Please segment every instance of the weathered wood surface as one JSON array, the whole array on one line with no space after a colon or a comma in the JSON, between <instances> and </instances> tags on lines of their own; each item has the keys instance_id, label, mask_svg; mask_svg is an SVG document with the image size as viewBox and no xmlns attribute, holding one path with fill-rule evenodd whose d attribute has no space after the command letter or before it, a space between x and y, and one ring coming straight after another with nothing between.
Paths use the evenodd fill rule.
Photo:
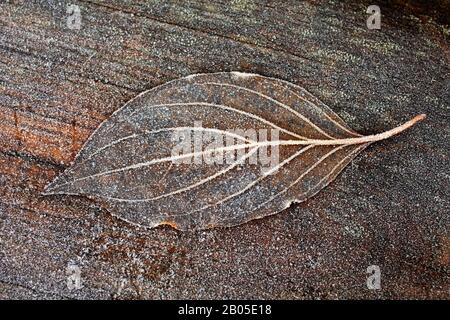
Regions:
<instances>
[{"instance_id":1,"label":"weathered wood surface","mask_svg":"<svg viewBox=\"0 0 450 320\"><path fill-rule=\"evenodd\" d=\"M442 13L434 18L413 6L382 7L382 30L367 30L366 23L368 3L346 4L335 1L280 2L264 1L258 4L251 1L212 2L116 1L0 1L0 298L315 298L449 298L450 225L449 216L449 67L448 26ZM401 136L371 146L360 156L321 194L280 214L233 228L181 233L166 226L147 231L122 222L86 198L64 196L44 197L39 194L45 185L66 168L97 125L136 94L166 81L194 73L226 70L252 72L288 80L303 86L325 102L360 133L373 133L388 129L420 113L427 113L427 120ZM77 4L81 7L82 22L80 30L70 30L66 24L68 4ZM68 290L66 270L69 263L81 268L82 290ZM381 267L381 290L367 290L366 269L370 264Z\"/></svg>"}]
</instances>

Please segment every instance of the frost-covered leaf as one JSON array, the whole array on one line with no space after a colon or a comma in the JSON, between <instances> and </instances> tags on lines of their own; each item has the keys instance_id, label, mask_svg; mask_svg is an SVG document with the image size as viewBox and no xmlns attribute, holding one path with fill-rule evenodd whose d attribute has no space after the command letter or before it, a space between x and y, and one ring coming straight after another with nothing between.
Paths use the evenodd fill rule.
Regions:
<instances>
[{"instance_id":1,"label":"frost-covered leaf","mask_svg":"<svg viewBox=\"0 0 450 320\"><path fill-rule=\"evenodd\" d=\"M300 202L314 195L331 182L348 163L370 143L389 137L405 129L424 117L419 116L401 126L384 133L365 137L353 131L330 109L302 88L284 81L253 74L226 72L194 75L172 81L140 94L102 123L85 144L70 168L47 186L45 193L84 195L101 201L112 214L132 223L152 227L162 224L168 224L182 230L203 229L218 226L232 226L279 212L294 202ZM199 148L195 141L202 141Z\"/></svg>"}]
</instances>

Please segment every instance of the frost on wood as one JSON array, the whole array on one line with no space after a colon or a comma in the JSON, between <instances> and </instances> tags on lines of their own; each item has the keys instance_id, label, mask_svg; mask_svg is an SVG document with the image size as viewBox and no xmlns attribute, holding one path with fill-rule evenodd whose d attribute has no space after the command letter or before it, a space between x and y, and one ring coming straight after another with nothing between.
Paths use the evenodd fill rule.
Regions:
<instances>
[{"instance_id":1,"label":"frost on wood","mask_svg":"<svg viewBox=\"0 0 450 320\"><path fill-rule=\"evenodd\" d=\"M194 75L169 82L139 95L117 111L92 134L69 169L47 186L45 194L84 195L101 201L111 213L129 222L150 227L167 224L182 230L203 229L218 226L232 226L279 212L294 202L300 202L312 196L329 184L350 161L370 143L387 138L406 129L425 117L421 115L390 131L372 136L362 136L351 129L330 109L302 88L284 81L252 74L226 72ZM198 131L202 133L219 133L238 142L227 150L244 150L244 154L233 162L213 163L176 163L172 152L179 142L173 139L174 133L183 130ZM269 145L278 147L278 162L269 170L261 170L262 163L246 161L249 157ZM278 130L278 139L269 142L255 140L243 135L229 133L229 129ZM183 156L196 157L221 148L194 150ZM201 120L201 127L193 125Z\"/></svg>"}]
</instances>

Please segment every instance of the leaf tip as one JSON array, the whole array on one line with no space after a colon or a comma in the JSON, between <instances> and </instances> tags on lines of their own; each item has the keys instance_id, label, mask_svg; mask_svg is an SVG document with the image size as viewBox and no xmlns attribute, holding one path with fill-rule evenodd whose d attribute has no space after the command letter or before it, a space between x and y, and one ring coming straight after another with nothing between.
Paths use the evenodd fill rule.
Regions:
<instances>
[{"instance_id":1,"label":"leaf tip","mask_svg":"<svg viewBox=\"0 0 450 320\"><path fill-rule=\"evenodd\" d=\"M46 196L50 195L61 194L63 193L60 187L61 187L60 179L61 180L60 175L44 187L43 192L42 190L41 195Z\"/></svg>"}]
</instances>

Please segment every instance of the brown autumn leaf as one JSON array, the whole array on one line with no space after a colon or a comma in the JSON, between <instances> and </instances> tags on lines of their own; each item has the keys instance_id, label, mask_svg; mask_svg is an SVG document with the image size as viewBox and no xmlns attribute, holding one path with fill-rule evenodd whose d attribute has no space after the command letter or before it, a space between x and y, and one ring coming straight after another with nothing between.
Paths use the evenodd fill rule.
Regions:
<instances>
[{"instance_id":1,"label":"brown autumn leaf","mask_svg":"<svg viewBox=\"0 0 450 320\"><path fill-rule=\"evenodd\" d=\"M182 230L203 229L218 226L233 226L282 211L294 202L300 202L314 195L330 183L356 155L371 143L387 138L406 129L425 117L421 115L396 128L381 134L362 136L351 129L335 113L304 89L288 82L258 75L234 72L193 75L172 81L142 93L118 110L95 131L85 144L71 167L46 187L45 194L84 195L101 201L111 213L128 222L149 227L167 224Z\"/></svg>"}]
</instances>

